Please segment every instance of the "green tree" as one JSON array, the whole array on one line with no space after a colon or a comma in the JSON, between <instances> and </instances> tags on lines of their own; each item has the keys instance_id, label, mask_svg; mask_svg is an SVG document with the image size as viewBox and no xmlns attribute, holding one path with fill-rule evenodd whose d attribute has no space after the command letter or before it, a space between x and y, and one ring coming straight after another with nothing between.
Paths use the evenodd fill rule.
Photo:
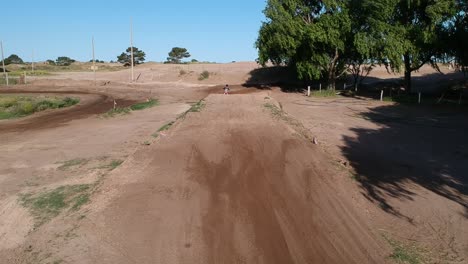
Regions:
<instances>
[{"instance_id":1,"label":"green tree","mask_svg":"<svg viewBox=\"0 0 468 264\"><path fill-rule=\"evenodd\" d=\"M131 47L128 47L125 52L124 51L121 55L117 56L117 61L127 67L130 66L131 66ZM146 54L141 50L135 47L133 47L133 53L134 61L133 59L134 65L136 65L144 63Z\"/></svg>"},{"instance_id":2,"label":"green tree","mask_svg":"<svg viewBox=\"0 0 468 264\"><path fill-rule=\"evenodd\" d=\"M14 64L24 64L23 60L17 55L15 54L10 55L9 57L5 58L5 65Z\"/></svg>"},{"instance_id":3,"label":"green tree","mask_svg":"<svg viewBox=\"0 0 468 264\"><path fill-rule=\"evenodd\" d=\"M75 62L76 61L70 58L65 56L61 56L56 59L56 65L59 66L68 66Z\"/></svg>"},{"instance_id":4,"label":"green tree","mask_svg":"<svg viewBox=\"0 0 468 264\"><path fill-rule=\"evenodd\" d=\"M259 54L259 63L264 65L269 61L276 65L286 65L292 67L296 72L299 79L306 80L324 78L328 80L328 89L335 89L335 83L337 78L344 73L344 56L345 48L351 27L351 23L348 12L349 1L343 0L327 0L321 1L299 0L268 0L264 11L267 21L262 24L256 44Z\"/></svg>"},{"instance_id":5,"label":"green tree","mask_svg":"<svg viewBox=\"0 0 468 264\"><path fill-rule=\"evenodd\" d=\"M455 58L456 62L462 71L466 73L468 70L468 8L468 0L458 0L457 3L457 11L454 17L448 22L448 26L445 31L442 32L445 38L443 42L446 46L447 55L451 58Z\"/></svg>"},{"instance_id":6,"label":"green tree","mask_svg":"<svg viewBox=\"0 0 468 264\"><path fill-rule=\"evenodd\" d=\"M438 57L442 54L441 36L439 33L446 25L445 23L456 14L455 0L363 0L361 12L367 15L367 19L370 29L367 33L366 38L370 39L384 47L379 53L378 59L392 70L397 71L403 66L405 75L405 86L408 92L411 92L412 86L411 78L412 72L416 71L429 62L434 68L438 69L436 62Z\"/></svg>"},{"instance_id":7,"label":"green tree","mask_svg":"<svg viewBox=\"0 0 468 264\"><path fill-rule=\"evenodd\" d=\"M180 64L182 59L187 58L188 58L191 56L189 52L188 52L186 48L175 47L168 53L169 57L167 58L167 62L171 63Z\"/></svg>"},{"instance_id":8,"label":"green tree","mask_svg":"<svg viewBox=\"0 0 468 264\"><path fill-rule=\"evenodd\" d=\"M349 3L349 14L351 22L351 29L346 39L346 51L344 55L346 64L348 71L353 77L353 85L356 91L362 82L370 73L376 65L376 61L375 58L377 58L382 49L382 43L377 39L368 38L369 34L370 25L367 20L367 14L361 10L363 10L362 0L351 0Z\"/></svg>"}]
</instances>

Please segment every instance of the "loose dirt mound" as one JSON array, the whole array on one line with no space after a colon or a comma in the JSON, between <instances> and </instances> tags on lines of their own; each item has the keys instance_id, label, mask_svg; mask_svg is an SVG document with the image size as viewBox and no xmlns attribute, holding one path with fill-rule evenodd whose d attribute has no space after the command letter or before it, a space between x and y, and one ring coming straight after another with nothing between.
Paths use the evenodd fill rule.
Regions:
<instances>
[{"instance_id":1,"label":"loose dirt mound","mask_svg":"<svg viewBox=\"0 0 468 264\"><path fill-rule=\"evenodd\" d=\"M212 95L207 98L205 109L200 113L191 113L156 143L139 151L132 157L106 182L91 208L91 212L83 224L80 231L83 236L61 252L75 252L66 260L77 263L271 263L383 263L382 250L367 228L359 218L348 200L334 189L332 172L327 170L328 164L321 151L279 120L275 120L263 105L270 101L265 93L246 95ZM84 249L81 253L76 251L76 247Z\"/></svg>"}]
</instances>

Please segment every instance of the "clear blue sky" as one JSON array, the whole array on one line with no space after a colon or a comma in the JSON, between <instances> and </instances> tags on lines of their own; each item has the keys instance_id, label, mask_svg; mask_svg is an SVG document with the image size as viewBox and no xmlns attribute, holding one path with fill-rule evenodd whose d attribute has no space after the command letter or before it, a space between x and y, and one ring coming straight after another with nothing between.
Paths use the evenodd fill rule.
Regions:
<instances>
[{"instance_id":1,"label":"clear blue sky","mask_svg":"<svg viewBox=\"0 0 468 264\"><path fill-rule=\"evenodd\" d=\"M33 48L36 61L50 59L55 59L59 56L67 56L80 61L90 60L92 56L91 39L94 34L97 59L109 61L114 59L129 46L129 21L132 16L134 27L134 45L147 53L147 61L163 61L172 47L178 46L187 48L194 58L203 61L223 62L253 60L257 58L257 52L253 46L264 17L262 11L266 4L265 0L239 0L235 1L201 0L197 1L187 0L172 1L162 0L120 1L80 0L5 1L1 5L1 15L0 38L3 42L6 55L17 54L26 61L30 61Z\"/></svg>"}]
</instances>

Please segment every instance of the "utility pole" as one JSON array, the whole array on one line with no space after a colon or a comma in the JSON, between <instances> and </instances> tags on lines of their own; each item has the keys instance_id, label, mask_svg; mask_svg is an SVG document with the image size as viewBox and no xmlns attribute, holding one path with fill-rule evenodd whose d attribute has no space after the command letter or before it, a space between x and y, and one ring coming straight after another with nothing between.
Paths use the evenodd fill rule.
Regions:
<instances>
[{"instance_id":1,"label":"utility pole","mask_svg":"<svg viewBox=\"0 0 468 264\"><path fill-rule=\"evenodd\" d=\"M7 76L4 60L3 44L2 40L1 42L0 40L1 53L2 59L2 63L4 75L6 79L6 85L9 86L8 74Z\"/></svg>"},{"instance_id":2,"label":"utility pole","mask_svg":"<svg viewBox=\"0 0 468 264\"><path fill-rule=\"evenodd\" d=\"M31 64L32 68L32 74L34 74L34 48L32 51L32 66Z\"/></svg>"},{"instance_id":3,"label":"utility pole","mask_svg":"<svg viewBox=\"0 0 468 264\"><path fill-rule=\"evenodd\" d=\"M130 20L130 38L131 56L131 81L133 84L134 80L134 62L133 45L133 28L132 17Z\"/></svg>"},{"instance_id":4,"label":"utility pole","mask_svg":"<svg viewBox=\"0 0 468 264\"><path fill-rule=\"evenodd\" d=\"M92 66L94 74L94 84L96 87L96 70L95 55L94 39L94 35L92 38L92 48L93 62L93 66Z\"/></svg>"}]
</instances>

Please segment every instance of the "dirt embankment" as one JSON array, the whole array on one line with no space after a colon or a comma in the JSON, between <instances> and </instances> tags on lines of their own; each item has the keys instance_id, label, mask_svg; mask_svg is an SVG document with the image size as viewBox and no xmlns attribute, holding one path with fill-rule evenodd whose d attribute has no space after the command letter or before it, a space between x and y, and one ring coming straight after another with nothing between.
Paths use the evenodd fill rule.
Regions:
<instances>
[{"instance_id":1,"label":"dirt embankment","mask_svg":"<svg viewBox=\"0 0 468 264\"><path fill-rule=\"evenodd\" d=\"M264 93L249 95L212 95L207 98L205 109L200 113L192 113L151 146L141 149L110 177L90 206L90 215L85 219L79 231L83 236L63 248L61 252L67 252L67 247L81 250L68 260L73 263L83 262L130 263L360 263L383 263L382 248L348 201L347 196L333 188L333 172L327 169L327 161L319 149L305 140L288 126L273 117L264 104L273 101Z\"/></svg>"}]
</instances>

